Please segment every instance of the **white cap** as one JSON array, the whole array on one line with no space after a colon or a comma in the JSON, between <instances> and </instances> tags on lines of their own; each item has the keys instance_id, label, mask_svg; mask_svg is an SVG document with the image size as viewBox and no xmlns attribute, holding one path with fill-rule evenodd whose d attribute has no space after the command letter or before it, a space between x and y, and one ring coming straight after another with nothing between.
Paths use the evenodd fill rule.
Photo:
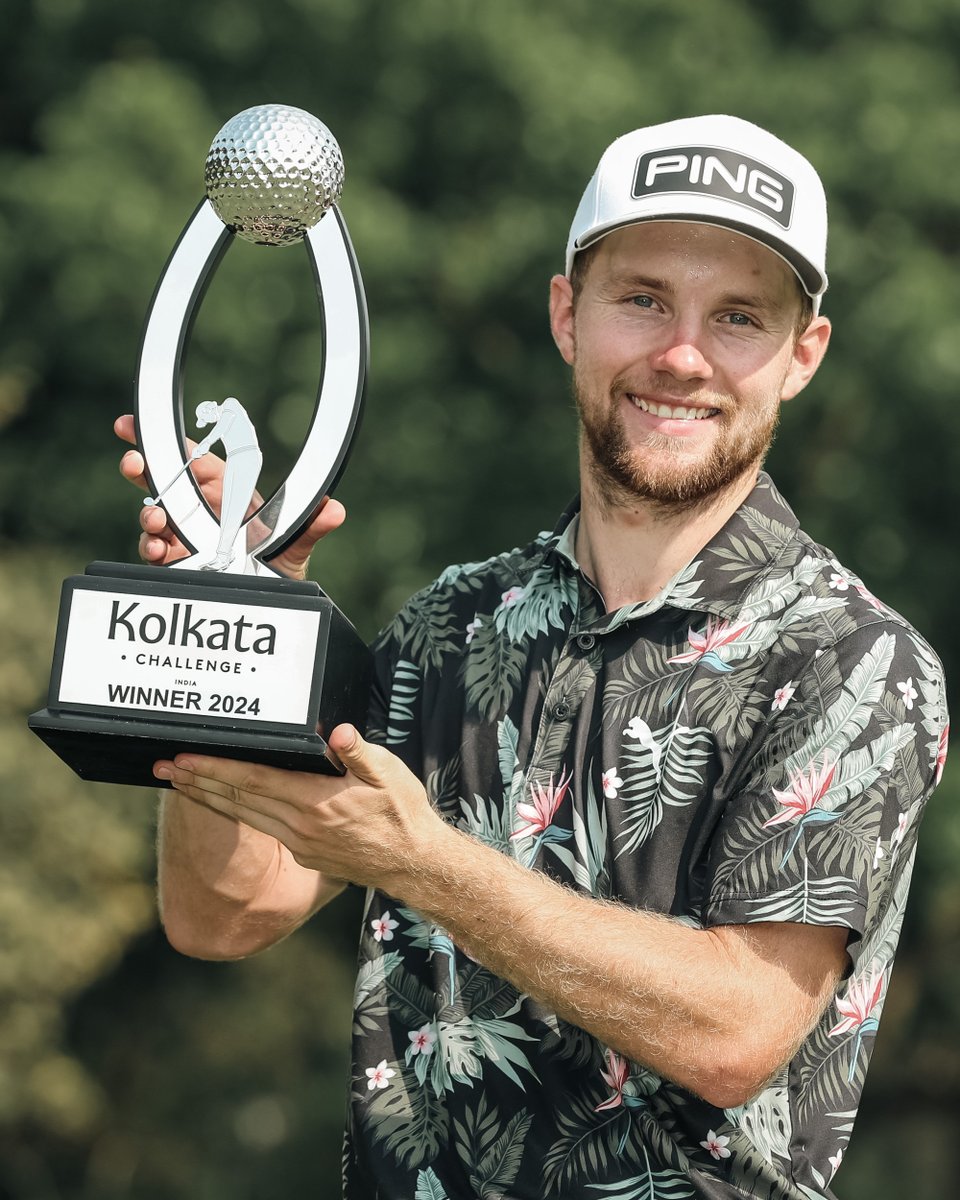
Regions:
<instances>
[{"instance_id":1,"label":"white cap","mask_svg":"<svg viewBox=\"0 0 960 1200\"><path fill-rule=\"evenodd\" d=\"M657 220L688 221L730 228L772 249L794 270L817 311L828 282L825 267L827 227L826 197L819 175L807 159L768 131L737 117L710 114L639 129L618 138L606 149L580 201L567 242L566 272L569 277L575 254L615 229L640 222Z\"/></svg>"}]
</instances>

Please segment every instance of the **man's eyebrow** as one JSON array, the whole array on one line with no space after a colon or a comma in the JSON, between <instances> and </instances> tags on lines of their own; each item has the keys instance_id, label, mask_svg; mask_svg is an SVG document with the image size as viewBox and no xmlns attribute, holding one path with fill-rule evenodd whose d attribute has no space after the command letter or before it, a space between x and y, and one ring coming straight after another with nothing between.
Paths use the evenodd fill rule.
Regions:
<instances>
[{"instance_id":1,"label":"man's eyebrow","mask_svg":"<svg viewBox=\"0 0 960 1200\"><path fill-rule=\"evenodd\" d=\"M771 296L762 292L751 293L731 292L719 297L718 306L726 308L747 308L771 310L777 307L775 299Z\"/></svg>"},{"instance_id":2,"label":"man's eyebrow","mask_svg":"<svg viewBox=\"0 0 960 1200\"><path fill-rule=\"evenodd\" d=\"M614 287L635 290L648 290L672 293L673 289L669 282L665 279L641 274L636 272L627 271L620 273L613 273L610 282Z\"/></svg>"}]
</instances>

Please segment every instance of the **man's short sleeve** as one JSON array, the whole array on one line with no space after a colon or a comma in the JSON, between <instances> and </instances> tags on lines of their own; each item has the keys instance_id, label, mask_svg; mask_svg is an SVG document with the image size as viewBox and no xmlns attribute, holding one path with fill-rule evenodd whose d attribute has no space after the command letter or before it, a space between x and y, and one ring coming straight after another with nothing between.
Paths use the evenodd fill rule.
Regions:
<instances>
[{"instance_id":1,"label":"man's short sleeve","mask_svg":"<svg viewBox=\"0 0 960 1200\"><path fill-rule=\"evenodd\" d=\"M902 875L908 880L921 813L942 771L947 727L942 671L934 653L909 627L880 618L846 636L839 644L818 650L800 679L784 681L770 714L762 742L744 770L744 780L727 806L709 852L702 919L705 925L778 921L847 926L860 938L885 907L884 901Z\"/></svg>"}]
</instances>

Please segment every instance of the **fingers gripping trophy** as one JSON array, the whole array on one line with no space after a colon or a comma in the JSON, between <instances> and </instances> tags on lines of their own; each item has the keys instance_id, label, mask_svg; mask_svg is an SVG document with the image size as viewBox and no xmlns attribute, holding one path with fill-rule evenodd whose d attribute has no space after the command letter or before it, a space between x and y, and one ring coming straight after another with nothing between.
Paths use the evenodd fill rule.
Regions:
<instances>
[{"instance_id":1,"label":"fingers gripping trophy","mask_svg":"<svg viewBox=\"0 0 960 1200\"><path fill-rule=\"evenodd\" d=\"M98 563L64 582L48 705L30 718L30 725L82 778L153 785L152 762L190 748L299 770L340 771L324 735L342 720L363 726L372 671L369 652L348 620L316 583L285 580L269 565L305 531L342 473L362 410L369 358L366 306L359 271L338 202L345 172L339 146L323 122L300 109L271 104L248 109L228 121L213 140L205 164L206 195L183 231L159 280L146 320L136 374L136 434L150 490L144 504L161 505L187 554L168 566ZM190 452L183 415L183 362L194 318L216 266L236 240L276 246L304 243L315 281L324 347L322 372L304 445L282 485L265 500L256 491L263 460L255 428L240 398L203 398L195 405L196 429L208 431ZM190 467L219 442L225 461L219 513L207 501Z\"/></svg>"}]
</instances>

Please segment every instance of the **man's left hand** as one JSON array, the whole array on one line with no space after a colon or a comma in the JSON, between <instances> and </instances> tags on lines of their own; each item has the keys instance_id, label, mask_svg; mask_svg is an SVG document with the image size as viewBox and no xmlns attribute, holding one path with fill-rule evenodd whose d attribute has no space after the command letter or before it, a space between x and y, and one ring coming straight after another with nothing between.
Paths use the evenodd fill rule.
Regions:
<instances>
[{"instance_id":1,"label":"man's left hand","mask_svg":"<svg viewBox=\"0 0 960 1200\"><path fill-rule=\"evenodd\" d=\"M327 742L347 770L345 776L333 777L187 753L155 763L154 775L169 782L182 794L275 838L288 848L299 864L333 877L397 894L403 879L452 830L431 807L423 785L397 756L384 748L366 742L352 725L339 725L332 732Z\"/></svg>"}]
</instances>

